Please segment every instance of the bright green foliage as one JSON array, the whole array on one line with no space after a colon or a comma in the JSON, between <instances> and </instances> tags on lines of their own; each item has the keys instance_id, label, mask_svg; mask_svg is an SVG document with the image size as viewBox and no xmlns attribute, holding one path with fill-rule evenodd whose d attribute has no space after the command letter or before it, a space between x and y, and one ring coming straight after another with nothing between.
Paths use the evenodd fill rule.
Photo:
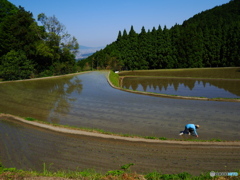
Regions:
<instances>
[{"instance_id":1,"label":"bright green foliage","mask_svg":"<svg viewBox=\"0 0 240 180\"><path fill-rule=\"evenodd\" d=\"M38 19L43 25L44 29L44 33L41 34L41 39L45 40L39 44L38 43L37 49L39 54L45 57L43 58L46 59L50 59L47 61L42 60L40 63L42 65L41 68L45 67L47 62L47 64L53 72L55 75L71 73L76 71L75 62L75 55L77 54L79 47L79 45L76 38L67 33L66 28L63 24L61 24L55 16L49 17L48 17L43 13L42 13L38 15Z\"/></svg>"},{"instance_id":2,"label":"bright green foliage","mask_svg":"<svg viewBox=\"0 0 240 180\"><path fill-rule=\"evenodd\" d=\"M129 171L131 166L135 165L133 164L135 163L128 163L130 164L126 164L122 166L121 165L121 169L123 169L125 171Z\"/></svg>"},{"instance_id":3,"label":"bright green foliage","mask_svg":"<svg viewBox=\"0 0 240 180\"><path fill-rule=\"evenodd\" d=\"M92 65L95 69L98 63L98 68L106 69L123 70L161 69L174 68L190 68L213 67L229 67L240 66L240 45L239 41L240 37L240 13L240 1L234 0L228 3L200 13L187 20L181 25L176 24L169 29L165 25L162 29L161 25L157 29L154 27L147 32L143 26L140 33L136 33L132 25L128 34L124 28L124 31L119 33L116 41L109 45L104 49L95 53L86 60L88 63L92 61ZM119 65L114 67L110 64L112 59Z\"/></svg>"},{"instance_id":4,"label":"bright green foliage","mask_svg":"<svg viewBox=\"0 0 240 180\"><path fill-rule=\"evenodd\" d=\"M156 172L152 172L150 173L149 173L146 175L145 176L146 179L151 180L159 180L161 177L162 176L161 173Z\"/></svg>"},{"instance_id":5,"label":"bright green foliage","mask_svg":"<svg viewBox=\"0 0 240 180\"><path fill-rule=\"evenodd\" d=\"M123 174L125 172L121 170L111 170L113 171L108 171L106 174L106 176L112 175L113 176L119 176Z\"/></svg>"},{"instance_id":6,"label":"bright green foliage","mask_svg":"<svg viewBox=\"0 0 240 180\"><path fill-rule=\"evenodd\" d=\"M109 78L109 79L114 86L119 87L119 75L115 73L112 71L110 71Z\"/></svg>"},{"instance_id":7,"label":"bright green foliage","mask_svg":"<svg viewBox=\"0 0 240 180\"><path fill-rule=\"evenodd\" d=\"M32 121L37 120L34 118L30 117L26 117L25 120Z\"/></svg>"}]
</instances>

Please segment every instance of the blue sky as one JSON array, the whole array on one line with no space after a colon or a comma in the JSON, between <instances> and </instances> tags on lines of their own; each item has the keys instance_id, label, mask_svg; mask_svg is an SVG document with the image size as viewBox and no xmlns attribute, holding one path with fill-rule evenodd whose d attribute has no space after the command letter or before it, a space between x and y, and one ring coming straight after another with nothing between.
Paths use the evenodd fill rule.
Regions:
<instances>
[{"instance_id":1,"label":"blue sky","mask_svg":"<svg viewBox=\"0 0 240 180\"><path fill-rule=\"evenodd\" d=\"M39 13L44 13L48 16L52 16L55 15L61 23L65 25L68 31L68 33L77 38L80 45L94 47L104 46L111 43L116 40L119 31L126 29L128 33L132 24L134 29L138 34L141 30L142 26L144 26L146 30L156 27L165 25L169 28L176 24L182 24L184 20L186 20L196 14L219 5L221 5L229 2L231 0L8 0L12 3L17 6L21 5L26 10L32 12L36 20Z\"/></svg>"}]
</instances>

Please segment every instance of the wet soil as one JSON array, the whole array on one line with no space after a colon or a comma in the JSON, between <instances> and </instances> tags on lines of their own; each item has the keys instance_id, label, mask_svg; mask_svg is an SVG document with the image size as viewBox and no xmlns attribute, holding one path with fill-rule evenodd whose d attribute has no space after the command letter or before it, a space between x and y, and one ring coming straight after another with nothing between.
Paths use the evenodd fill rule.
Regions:
<instances>
[{"instance_id":1,"label":"wet soil","mask_svg":"<svg viewBox=\"0 0 240 180\"><path fill-rule=\"evenodd\" d=\"M173 173L188 172L192 174L198 175L203 172L213 171L228 172L240 169L240 142L230 142L210 143L171 141L163 141L145 140L137 139L136 141L130 140L134 138L117 139L115 136L109 136L103 137L97 134L93 136L82 132L80 134L50 130L21 122L18 118L1 114L0 119L0 155L2 164L6 167L15 167L26 170L32 169L42 171L44 162L49 170L77 170L94 169L99 172L106 172L110 170L115 170L120 169L120 166L130 163L135 163L131 170L140 173L147 173L155 171L159 171L163 173Z\"/></svg>"}]
</instances>

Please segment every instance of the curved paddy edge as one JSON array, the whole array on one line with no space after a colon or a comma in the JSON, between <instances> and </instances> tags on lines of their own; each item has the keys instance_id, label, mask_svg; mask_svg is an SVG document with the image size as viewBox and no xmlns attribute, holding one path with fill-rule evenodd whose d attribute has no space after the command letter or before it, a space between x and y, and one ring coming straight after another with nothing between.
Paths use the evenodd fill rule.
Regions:
<instances>
[{"instance_id":1,"label":"curved paddy edge","mask_svg":"<svg viewBox=\"0 0 240 180\"><path fill-rule=\"evenodd\" d=\"M171 140L166 140L150 139L146 139L138 137L124 137L119 135L109 134L104 134L96 132L91 132L73 128L68 127L61 127L60 125L46 124L42 122L36 121L30 121L23 119L23 118L8 114L5 114L1 113L0 116L1 119L8 118L10 118L17 121L40 128L46 129L52 131L61 133L77 135L89 136L99 138L103 138L110 139L127 141L136 142L158 143L173 144L178 144L185 145L183 144L194 145L206 145L233 146L240 146L240 142L239 141L235 141L229 142L230 141L218 142L199 142Z\"/></svg>"},{"instance_id":2,"label":"curved paddy edge","mask_svg":"<svg viewBox=\"0 0 240 180\"><path fill-rule=\"evenodd\" d=\"M110 85L111 86L116 89L127 92L138 94L153 96L167 98L183 99L190 100L197 100L212 101L216 101L233 102L240 102L240 99L233 99L217 98L212 98L196 97L189 97L185 96L171 95L163 94L147 92L140 91L136 91L128 89L126 89L119 87L114 86L111 82L109 78L110 72L110 70L107 77L107 80ZM124 78L123 76L122 80Z\"/></svg>"}]
</instances>

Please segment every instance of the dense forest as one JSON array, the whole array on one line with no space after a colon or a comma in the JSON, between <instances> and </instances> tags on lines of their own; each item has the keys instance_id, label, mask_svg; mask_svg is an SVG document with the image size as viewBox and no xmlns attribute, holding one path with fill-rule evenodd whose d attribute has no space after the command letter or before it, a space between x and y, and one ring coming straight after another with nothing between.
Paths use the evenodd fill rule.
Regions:
<instances>
[{"instance_id":1,"label":"dense forest","mask_svg":"<svg viewBox=\"0 0 240 180\"><path fill-rule=\"evenodd\" d=\"M77 63L82 67L97 69L130 70L151 69L176 68L190 68L213 67L223 67L240 66L240 0L231 0L229 3L214 7L214 8L200 13L185 21L180 25L177 24L169 29L165 26L163 27L159 26L147 31L143 26L140 33L136 33L132 25L128 33L125 29L122 33L120 30L116 41L86 59Z\"/></svg>"},{"instance_id":2,"label":"dense forest","mask_svg":"<svg viewBox=\"0 0 240 180\"><path fill-rule=\"evenodd\" d=\"M41 25L40 27L33 17L32 13L27 11L22 7L17 7L7 0L0 0L0 79L5 80L10 80L23 79L46 76L56 75L76 72L76 65L75 56L78 51L79 46L76 38L67 33L65 26L59 22L55 16L49 17L42 13L38 15L38 21Z\"/></svg>"}]
</instances>

